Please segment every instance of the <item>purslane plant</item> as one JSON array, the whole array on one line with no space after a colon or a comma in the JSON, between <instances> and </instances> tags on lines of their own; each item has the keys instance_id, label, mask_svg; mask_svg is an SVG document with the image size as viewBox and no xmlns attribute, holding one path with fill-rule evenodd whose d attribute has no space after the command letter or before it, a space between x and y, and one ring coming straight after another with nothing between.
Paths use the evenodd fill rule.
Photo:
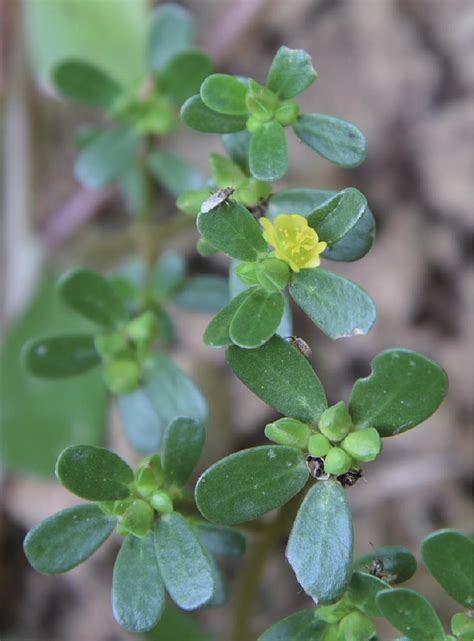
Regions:
<instances>
[{"instance_id":1,"label":"purslane plant","mask_svg":"<svg viewBox=\"0 0 474 641\"><path fill-rule=\"evenodd\" d=\"M90 557L114 530L124 538L113 570L112 607L117 622L136 633L154 628L164 610L165 592L185 611L225 603L226 583L214 557L243 553L246 539L233 525L254 521L277 507L291 520L286 556L303 590L316 604L273 625L259 640L368 641L378 639L373 617L384 616L411 641L472 640L472 618L464 612L453 617L451 636L445 633L431 605L414 591L391 586L410 579L417 567L413 554L401 547L380 548L354 562L352 519L345 492L363 476L363 466L381 455L383 440L415 427L434 413L447 393L447 375L438 365L417 351L390 349L373 358L371 375L354 383L349 399L328 407L324 388L309 361L310 347L293 334L290 303L286 293L326 335L333 339L369 333L375 319L375 304L358 285L320 267L321 259L352 262L364 256L372 246L376 227L365 197L357 190L291 189L273 194L271 182L285 174L288 162L284 128L290 126L305 143L338 166L351 167L363 161L367 148L363 134L352 123L321 114L301 115L294 99L317 78L308 53L282 47L274 57L265 86L250 79L210 73L210 61L190 47L191 25L187 12L173 5L161 5L151 30L150 67L154 83L150 93L121 96L113 81L79 63L64 63L55 73L56 84L65 95L104 107L126 132L126 139L144 135L145 163L134 142L120 171L110 170L110 155L124 155L115 141L102 156L102 135L88 143L77 162L88 167L94 186L136 175L128 170L137 160L141 179L152 170L178 197L178 208L197 219L200 254L221 252L231 259L228 301L220 283L211 278L186 279L180 257L164 253L156 262L106 278L86 269L75 270L62 277L57 290L63 302L98 327L89 334L35 339L25 347L25 364L34 375L52 378L77 375L100 363L107 388L116 396L129 443L145 456L134 472L121 458L106 449L84 445L68 447L58 458L55 476L69 491L90 502L53 515L35 527L25 539L25 553L36 570L52 574L69 570ZM186 487L199 461L205 438L206 404L198 389L161 349L169 342L171 321L165 306L169 302L217 313L203 334L206 345L225 348L228 366L249 389L283 416L264 427L270 444L238 451L216 462L201 475L193 492ZM183 162L162 162L149 136L171 130L173 106L187 99L180 113L185 124L198 131L221 134L228 157L210 154L210 183L194 181L195 171ZM424 563L450 596L466 609L474 607L469 565L473 543L459 532L441 530L423 542ZM247 640L248 624L242 621L241 638Z\"/></svg>"}]
</instances>

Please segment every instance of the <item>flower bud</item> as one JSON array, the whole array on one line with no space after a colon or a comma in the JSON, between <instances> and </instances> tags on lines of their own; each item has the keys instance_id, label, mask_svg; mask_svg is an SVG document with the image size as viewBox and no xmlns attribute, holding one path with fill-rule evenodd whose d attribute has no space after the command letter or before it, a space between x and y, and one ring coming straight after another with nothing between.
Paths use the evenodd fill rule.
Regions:
<instances>
[{"instance_id":1,"label":"flower bud","mask_svg":"<svg viewBox=\"0 0 474 641\"><path fill-rule=\"evenodd\" d=\"M328 453L331 448L331 444L329 440L322 434L316 434L318 433L310 435L308 443L308 452L313 456L320 457L324 457Z\"/></svg>"},{"instance_id":2,"label":"flower bud","mask_svg":"<svg viewBox=\"0 0 474 641\"><path fill-rule=\"evenodd\" d=\"M278 108L275 112L274 116L277 121L283 126L290 126L294 124L297 120L299 115L299 106L293 101L285 101Z\"/></svg>"},{"instance_id":3,"label":"flower bud","mask_svg":"<svg viewBox=\"0 0 474 641\"><path fill-rule=\"evenodd\" d=\"M251 207L255 206L260 202L267 199L271 194L271 185L267 182L258 180L252 176L244 180L236 189L234 196L235 200L247 207Z\"/></svg>"},{"instance_id":4,"label":"flower bud","mask_svg":"<svg viewBox=\"0 0 474 641\"><path fill-rule=\"evenodd\" d=\"M366 462L374 460L380 452L382 447L380 435L375 428L366 428L361 430L352 432L342 441L341 445L347 453L351 455L355 460Z\"/></svg>"},{"instance_id":5,"label":"flower bud","mask_svg":"<svg viewBox=\"0 0 474 641\"><path fill-rule=\"evenodd\" d=\"M135 361L122 359L111 361L105 364L103 370L103 376L105 384L110 391L114 394L127 394L133 391L139 386L141 377L141 369Z\"/></svg>"},{"instance_id":6,"label":"flower bud","mask_svg":"<svg viewBox=\"0 0 474 641\"><path fill-rule=\"evenodd\" d=\"M339 634L341 639L352 641L369 641L372 639L376 632L375 626L369 618L357 611L353 611L345 616L339 623Z\"/></svg>"},{"instance_id":7,"label":"flower bud","mask_svg":"<svg viewBox=\"0 0 474 641\"><path fill-rule=\"evenodd\" d=\"M119 332L111 334L99 335L95 337L94 341L95 347L97 351L103 360L109 360L117 357L130 355L131 351L126 336Z\"/></svg>"},{"instance_id":8,"label":"flower bud","mask_svg":"<svg viewBox=\"0 0 474 641\"><path fill-rule=\"evenodd\" d=\"M252 115L248 119L246 123L246 128L250 133L254 133L261 127L263 123L256 118L256 117Z\"/></svg>"},{"instance_id":9,"label":"flower bud","mask_svg":"<svg viewBox=\"0 0 474 641\"><path fill-rule=\"evenodd\" d=\"M153 523L154 515L152 507L146 502L140 499L137 499L132 502L123 515L121 523L123 527L133 534L140 537L146 535Z\"/></svg>"},{"instance_id":10,"label":"flower bud","mask_svg":"<svg viewBox=\"0 0 474 641\"><path fill-rule=\"evenodd\" d=\"M338 447L332 447L327 454L324 460L324 468L327 473L334 475L339 475L348 472L352 464L352 458L342 449Z\"/></svg>"},{"instance_id":11,"label":"flower bud","mask_svg":"<svg viewBox=\"0 0 474 641\"><path fill-rule=\"evenodd\" d=\"M152 495L149 500L150 505L158 512L165 514L173 513L173 504L171 499L169 495L165 492L159 490Z\"/></svg>"},{"instance_id":12,"label":"flower bud","mask_svg":"<svg viewBox=\"0 0 474 641\"><path fill-rule=\"evenodd\" d=\"M241 282L247 285L254 285L258 283L257 274L257 267L255 262L241 262L234 270L234 272L238 277Z\"/></svg>"},{"instance_id":13,"label":"flower bud","mask_svg":"<svg viewBox=\"0 0 474 641\"><path fill-rule=\"evenodd\" d=\"M340 441L347 435L352 427L352 420L346 407L343 401L340 401L339 403L325 410L321 416L319 427L320 431L331 441Z\"/></svg>"},{"instance_id":14,"label":"flower bud","mask_svg":"<svg viewBox=\"0 0 474 641\"><path fill-rule=\"evenodd\" d=\"M337 623L354 609L354 606L347 600L343 598L338 602L332 605L324 606L319 606L317 610L317 617L328 623Z\"/></svg>"},{"instance_id":15,"label":"flower bud","mask_svg":"<svg viewBox=\"0 0 474 641\"><path fill-rule=\"evenodd\" d=\"M147 311L133 319L127 324L127 332L131 339L136 343L145 342L149 342L153 340L157 333L157 324L155 316L152 311Z\"/></svg>"},{"instance_id":16,"label":"flower bud","mask_svg":"<svg viewBox=\"0 0 474 641\"><path fill-rule=\"evenodd\" d=\"M257 265L257 277L260 284L263 288L270 292L280 291L285 289L289 281L290 275L290 269L287 263L276 258L266 258Z\"/></svg>"},{"instance_id":17,"label":"flower bud","mask_svg":"<svg viewBox=\"0 0 474 641\"><path fill-rule=\"evenodd\" d=\"M306 424L296 419L288 418L283 418L266 425L264 432L268 439L278 444L302 449L306 449L311 430Z\"/></svg>"}]
</instances>

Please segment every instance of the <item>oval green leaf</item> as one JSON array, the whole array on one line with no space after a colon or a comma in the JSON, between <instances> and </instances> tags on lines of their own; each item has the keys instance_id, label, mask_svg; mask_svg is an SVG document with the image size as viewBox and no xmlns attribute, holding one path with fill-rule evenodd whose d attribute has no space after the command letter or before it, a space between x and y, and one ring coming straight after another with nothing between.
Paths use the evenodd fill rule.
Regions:
<instances>
[{"instance_id":1,"label":"oval green leaf","mask_svg":"<svg viewBox=\"0 0 474 641\"><path fill-rule=\"evenodd\" d=\"M422 545L422 552L423 560L430 572L447 593L456 601L465 608L474 608L474 541L459 531L446 529L432 533L425 539Z\"/></svg>"},{"instance_id":2,"label":"oval green leaf","mask_svg":"<svg viewBox=\"0 0 474 641\"><path fill-rule=\"evenodd\" d=\"M348 600L358 608L361 612L370 617L376 617L381 615L376 601L377 594L382 591L390 587L386 582L372 575L361 572L354 572L351 578L347 593Z\"/></svg>"},{"instance_id":3,"label":"oval green leaf","mask_svg":"<svg viewBox=\"0 0 474 641\"><path fill-rule=\"evenodd\" d=\"M165 3L160 6L153 12L148 40L148 68L153 71L162 71L175 55L185 49L189 48L192 43L194 35L194 30L193 19L189 11L183 7L175 3Z\"/></svg>"},{"instance_id":4,"label":"oval green leaf","mask_svg":"<svg viewBox=\"0 0 474 641\"><path fill-rule=\"evenodd\" d=\"M261 446L232 454L219 461L206 470L197 482L195 494L197 506L204 517L211 521L228 525L241 523L252 520L286 503L302 489L308 477L304 456L299 449L280 446Z\"/></svg>"},{"instance_id":5,"label":"oval green leaf","mask_svg":"<svg viewBox=\"0 0 474 641\"><path fill-rule=\"evenodd\" d=\"M172 100L175 104L180 105L191 96L198 92L201 84L207 76L211 73L213 66L212 62L209 57L202 52L194 49L190 49L178 53L171 59L159 77L158 84L161 92Z\"/></svg>"},{"instance_id":6,"label":"oval green leaf","mask_svg":"<svg viewBox=\"0 0 474 641\"><path fill-rule=\"evenodd\" d=\"M367 206L367 201L364 195L356 189L352 188L348 188L343 190L319 206L312 212L308 216L308 224L316 230L320 239L325 241L331 246L345 236L357 223L366 210Z\"/></svg>"},{"instance_id":7,"label":"oval green leaf","mask_svg":"<svg viewBox=\"0 0 474 641\"><path fill-rule=\"evenodd\" d=\"M162 578L166 588L174 602L184 610L191 610L201 607L213 597L215 589L215 582L214 569L207 554L201 545L195 532L183 516L177 513L161 516L155 528L155 549Z\"/></svg>"},{"instance_id":8,"label":"oval green leaf","mask_svg":"<svg viewBox=\"0 0 474 641\"><path fill-rule=\"evenodd\" d=\"M156 625L162 614L165 604L165 592L158 566L154 544L153 534L140 538L129 534L123 542L114 565L111 596L114 619L129 632L142 632L150 630Z\"/></svg>"},{"instance_id":9,"label":"oval green leaf","mask_svg":"<svg viewBox=\"0 0 474 641\"><path fill-rule=\"evenodd\" d=\"M263 238L261 229L252 214L243 206L234 202L221 204L208 212L200 212L197 221L198 230L207 241L217 249L234 258L245 261L255 261L259 253L267 251L267 244Z\"/></svg>"},{"instance_id":10,"label":"oval green leaf","mask_svg":"<svg viewBox=\"0 0 474 641\"><path fill-rule=\"evenodd\" d=\"M68 447L60 454L56 464L56 476L63 486L73 493L82 498L93 501L100 501L117 500L125 498L130 494L129 484L133 482L133 472L126 462L113 452L104 448L84 445Z\"/></svg>"},{"instance_id":11,"label":"oval green leaf","mask_svg":"<svg viewBox=\"0 0 474 641\"><path fill-rule=\"evenodd\" d=\"M369 571L374 560L379 560L383 562L384 568L384 574L387 578L386 580L391 584L397 584L406 581L414 575L417 567L417 563L415 557L407 548L400 546L386 546L377 548L355 560L353 567L354 571L365 572Z\"/></svg>"},{"instance_id":12,"label":"oval green leaf","mask_svg":"<svg viewBox=\"0 0 474 641\"><path fill-rule=\"evenodd\" d=\"M213 524L204 522L200 522L195 526L198 537L202 545L213 555L234 556L240 556L245 552L246 544L245 536L239 530L226 526Z\"/></svg>"},{"instance_id":13,"label":"oval green leaf","mask_svg":"<svg viewBox=\"0 0 474 641\"><path fill-rule=\"evenodd\" d=\"M406 635L410 641L446 641L446 635L439 619L431 604L423 596L412 590L401 588L394 588L389 590L381 592L377 595L377 604L382 615L396 628Z\"/></svg>"},{"instance_id":14,"label":"oval green leaf","mask_svg":"<svg viewBox=\"0 0 474 641\"><path fill-rule=\"evenodd\" d=\"M97 505L79 505L62 511L49 517L34 527L27 535L24 541L24 550L29 563L39 572L46 574L56 574L66 572L75 567L90 557L110 535L116 523L116 519L104 514Z\"/></svg>"},{"instance_id":15,"label":"oval green leaf","mask_svg":"<svg viewBox=\"0 0 474 641\"><path fill-rule=\"evenodd\" d=\"M229 156L243 171L246 175L250 173L249 166L249 150L251 135L248 131L244 130L236 133L223 134L222 138L225 150Z\"/></svg>"},{"instance_id":16,"label":"oval green leaf","mask_svg":"<svg viewBox=\"0 0 474 641\"><path fill-rule=\"evenodd\" d=\"M282 338L275 336L263 346L254 350L246 350L233 345L227 351L227 361L234 372L246 386L265 402L285 416L299 419L308 422L317 422L323 412L327 407L327 402L323 387L307 359L294 347Z\"/></svg>"},{"instance_id":17,"label":"oval green leaf","mask_svg":"<svg viewBox=\"0 0 474 641\"><path fill-rule=\"evenodd\" d=\"M52 76L53 83L61 95L74 101L94 107L107 108L111 106L114 101L120 94L122 90L121 86L106 73L90 63L83 60L75 60L71 59L62 62L53 69Z\"/></svg>"},{"instance_id":18,"label":"oval green leaf","mask_svg":"<svg viewBox=\"0 0 474 641\"><path fill-rule=\"evenodd\" d=\"M258 639L258 641L324 641L327 624L318 618L316 609L309 608L297 612L274 624L263 633Z\"/></svg>"},{"instance_id":19,"label":"oval green leaf","mask_svg":"<svg viewBox=\"0 0 474 641\"><path fill-rule=\"evenodd\" d=\"M345 493L339 482L334 479L316 483L307 494L299 510L290 535L286 552L287 559L292 567L301 586L317 603L322 604L335 602L342 596L351 578L352 566L353 533L351 512L346 500Z\"/></svg>"},{"instance_id":20,"label":"oval green leaf","mask_svg":"<svg viewBox=\"0 0 474 641\"><path fill-rule=\"evenodd\" d=\"M195 312L217 312L223 308L228 302L229 298L228 285L226 280L222 277L211 275L202 275L188 278L172 297L172 302L182 308Z\"/></svg>"},{"instance_id":21,"label":"oval green leaf","mask_svg":"<svg viewBox=\"0 0 474 641\"><path fill-rule=\"evenodd\" d=\"M376 309L373 301L365 291L353 282L338 275L320 268L315 269L305 269L295 275L294 281L290 287L290 293L296 303L323 332L330 338L334 340L344 337L367 334L374 324L376 317Z\"/></svg>"},{"instance_id":22,"label":"oval green leaf","mask_svg":"<svg viewBox=\"0 0 474 641\"><path fill-rule=\"evenodd\" d=\"M200 458L204 444L206 435L206 431L204 425L192 419L180 417L176 419L168 425L164 434L162 450L162 461L163 469L167 483L176 485L181 488L188 482Z\"/></svg>"},{"instance_id":23,"label":"oval green leaf","mask_svg":"<svg viewBox=\"0 0 474 641\"><path fill-rule=\"evenodd\" d=\"M85 318L105 327L114 328L124 324L128 319L127 311L122 301L106 279L94 271L80 268L68 272L58 281L58 294L62 301L70 308Z\"/></svg>"},{"instance_id":24,"label":"oval green leaf","mask_svg":"<svg viewBox=\"0 0 474 641\"><path fill-rule=\"evenodd\" d=\"M367 150L367 142L364 135L357 126L348 121L324 114L307 114L300 117L297 123L293 128L297 136L312 149L337 166L349 168L361 164L365 158Z\"/></svg>"},{"instance_id":25,"label":"oval green leaf","mask_svg":"<svg viewBox=\"0 0 474 641\"><path fill-rule=\"evenodd\" d=\"M259 347L265 343L274 335L278 328L284 312L285 300L281 292L270 293L258 287L253 289L238 308L231 321L229 334L232 342L242 348L251 349Z\"/></svg>"},{"instance_id":26,"label":"oval green leaf","mask_svg":"<svg viewBox=\"0 0 474 641\"><path fill-rule=\"evenodd\" d=\"M243 115L249 113L246 104L247 85L234 76L225 74L213 74L206 78L202 84L200 90L201 99L208 108L219 113L229 115Z\"/></svg>"},{"instance_id":27,"label":"oval green leaf","mask_svg":"<svg viewBox=\"0 0 474 641\"><path fill-rule=\"evenodd\" d=\"M249 151L249 165L252 175L256 178L263 181L272 181L277 180L283 177L287 171L288 167L288 148L284 129L280 123L272 121L259 127L251 136Z\"/></svg>"},{"instance_id":28,"label":"oval green leaf","mask_svg":"<svg viewBox=\"0 0 474 641\"><path fill-rule=\"evenodd\" d=\"M230 335L230 324L240 306L243 302L253 291L249 289L245 289L241 293L236 296L211 320L204 333L203 338L204 343L211 347L226 347L233 344Z\"/></svg>"},{"instance_id":29,"label":"oval green leaf","mask_svg":"<svg viewBox=\"0 0 474 641\"><path fill-rule=\"evenodd\" d=\"M357 429L375 427L382 436L386 437L398 434L412 428L425 420L434 413L443 400L447 392L448 382L447 376L443 369L426 357L416 352L402 349L394 349L383 352L374 358L371 364L372 372L367 378L360 379L354 384L349 404L349 410Z\"/></svg>"},{"instance_id":30,"label":"oval green leaf","mask_svg":"<svg viewBox=\"0 0 474 641\"><path fill-rule=\"evenodd\" d=\"M121 395L117 397L117 401L123 429L128 442L134 449L143 454L150 454L160 449L164 430L166 426L154 407L143 386L126 395Z\"/></svg>"},{"instance_id":31,"label":"oval green leaf","mask_svg":"<svg viewBox=\"0 0 474 641\"><path fill-rule=\"evenodd\" d=\"M165 187L171 194L177 197L184 191L202 189L205 185L205 179L201 171L182 158L166 150L162 150L154 149L147 157L146 163L147 167L159 183Z\"/></svg>"},{"instance_id":32,"label":"oval green leaf","mask_svg":"<svg viewBox=\"0 0 474 641\"><path fill-rule=\"evenodd\" d=\"M213 133L224 134L237 132L245 130L247 117L243 116L222 114L209 109L204 103L199 94L189 98L183 105L181 109L181 117L184 123L193 130L206 133Z\"/></svg>"},{"instance_id":33,"label":"oval green leaf","mask_svg":"<svg viewBox=\"0 0 474 641\"><path fill-rule=\"evenodd\" d=\"M29 341L23 347L22 354L24 365L28 372L36 376L44 378L63 378L84 373L100 363L100 358L95 348L93 335L74 335L59 336Z\"/></svg>"},{"instance_id":34,"label":"oval green leaf","mask_svg":"<svg viewBox=\"0 0 474 641\"><path fill-rule=\"evenodd\" d=\"M311 58L308 53L300 49L290 49L283 45L277 52L272 62L269 72L266 86L284 100L290 99L303 92L314 82L317 76L312 64Z\"/></svg>"}]
</instances>

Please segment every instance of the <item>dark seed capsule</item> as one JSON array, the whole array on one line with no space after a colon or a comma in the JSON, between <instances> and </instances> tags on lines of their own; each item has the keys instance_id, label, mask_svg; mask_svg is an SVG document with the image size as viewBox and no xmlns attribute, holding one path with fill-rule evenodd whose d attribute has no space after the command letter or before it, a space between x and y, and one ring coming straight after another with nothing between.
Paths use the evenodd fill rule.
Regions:
<instances>
[{"instance_id":1,"label":"dark seed capsule","mask_svg":"<svg viewBox=\"0 0 474 641\"><path fill-rule=\"evenodd\" d=\"M201 212L206 213L214 209L221 204L227 201L228 198L234 193L235 189L230 187L219 190L211 195L208 199L203 202L201 206Z\"/></svg>"},{"instance_id":2,"label":"dark seed capsule","mask_svg":"<svg viewBox=\"0 0 474 641\"><path fill-rule=\"evenodd\" d=\"M309 455L306 459L306 464L309 474L314 478L318 480L328 480L330 476L329 474L325 472L324 465L324 460L320 457L316 457Z\"/></svg>"},{"instance_id":3,"label":"dark seed capsule","mask_svg":"<svg viewBox=\"0 0 474 641\"><path fill-rule=\"evenodd\" d=\"M312 354L312 350L309 346L302 338L293 336L289 336L284 339L289 342L302 354L307 358L310 358Z\"/></svg>"},{"instance_id":4,"label":"dark seed capsule","mask_svg":"<svg viewBox=\"0 0 474 641\"><path fill-rule=\"evenodd\" d=\"M343 487L352 487L359 479L363 477L363 474L361 470L351 470L346 473L338 476L337 475L337 479Z\"/></svg>"}]
</instances>

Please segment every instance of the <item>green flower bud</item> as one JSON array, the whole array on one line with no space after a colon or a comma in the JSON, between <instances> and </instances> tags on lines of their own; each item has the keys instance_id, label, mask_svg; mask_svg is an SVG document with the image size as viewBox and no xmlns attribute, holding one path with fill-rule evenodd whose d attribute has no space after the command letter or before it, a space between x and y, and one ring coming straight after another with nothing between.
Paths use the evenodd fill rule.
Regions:
<instances>
[{"instance_id":1,"label":"green flower bud","mask_svg":"<svg viewBox=\"0 0 474 641\"><path fill-rule=\"evenodd\" d=\"M248 118L248 119L246 123L246 128L250 133L254 133L261 127L263 123L254 116L253 115Z\"/></svg>"},{"instance_id":2,"label":"green flower bud","mask_svg":"<svg viewBox=\"0 0 474 641\"><path fill-rule=\"evenodd\" d=\"M346 452L352 456L355 460L366 462L374 460L377 457L381 450L382 445L380 436L378 432L375 428L366 428L359 431L352 432L342 441L341 445Z\"/></svg>"},{"instance_id":3,"label":"green flower bud","mask_svg":"<svg viewBox=\"0 0 474 641\"><path fill-rule=\"evenodd\" d=\"M319 606L317 610L317 617L328 623L337 623L354 609L354 606L343 597L340 601L332 605L324 606Z\"/></svg>"},{"instance_id":4,"label":"green flower bud","mask_svg":"<svg viewBox=\"0 0 474 641\"><path fill-rule=\"evenodd\" d=\"M233 196L236 201L247 207L252 207L258 205L260 202L268 199L272 192L270 183L258 180L253 177L251 177L244 180L235 191Z\"/></svg>"},{"instance_id":5,"label":"green flower bud","mask_svg":"<svg viewBox=\"0 0 474 641\"><path fill-rule=\"evenodd\" d=\"M313 434L309 437L308 446L308 451L310 455L317 457L324 457L328 453L331 448L331 444L329 440L322 434Z\"/></svg>"},{"instance_id":6,"label":"green flower bud","mask_svg":"<svg viewBox=\"0 0 474 641\"><path fill-rule=\"evenodd\" d=\"M344 641L370 641L377 631L371 620L361 613L357 611L353 611L345 616L339 623L339 632L340 638Z\"/></svg>"},{"instance_id":7,"label":"green flower bud","mask_svg":"<svg viewBox=\"0 0 474 641\"><path fill-rule=\"evenodd\" d=\"M208 198L210 194L209 190L189 190L191 191L186 191L179 195L176 201L177 208L184 213L190 216L197 216L200 212L202 203Z\"/></svg>"},{"instance_id":8,"label":"green flower bud","mask_svg":"<svg viewBox=\"0 0 474 641\"><path fill-rule=\"evenodd\" d=\"M275 119L283 126L290 126L294 124L297 120L299 115L299 106L293 101L284 101L276 111L274 115Z\"/></svg>"},{"instance_id":9,"label":"green flower bud","mask_svg":"<svg viewBox=\"0 0 474 641\"><path fill-rule=\"evenodd\" d=\"M264 432L266 437L270 440L280 445L295 447L302 449L306 449L311 430L306 424L296 419L288 418L283 418L266 425Z\"/></svg>"},{"instance_id":10,"label":"green flower bud","mask_svg":"<svg viewBox=\"0 0 474 641\"><path fill-rule=\"evenodd\" d=\"M352 458L342 449L338 447L332 447L327 454L324 460L324 469L329 474L338 475L343 474L349 471L352 465Z\"/></svg>"},{"instance_id":11,"label":"green flower bud","mask_svg":"<svg viewBox=\"0 0 474 641\"><path fill-rule=\"evenodd\" d=\"M152 507L158 512L165 514L173 513L173 505L172 501L170 497L166 492L162 491L157 491L150 497L149 502Z\"/></svg>"},{"instance_id":12,"label":"green flower bud","mask_svg":"<svg viewBox=\"0 0 474 641\"><path fill-rule=\"evenodd\" d=\"M115 501L114 500L113 510L113 514L116 516L123 516L126 511L133 501L133 499L129 498L125 499L123 499Z\"/></svg>"},{"instance_id":13,"label":"green flower bud","mask_svg":"<svg viewBox=\"0 0 474 641\"><path fill-rule=\"evenodd\" d=\"M257 264L257 277L261 286L268 291L272 292L284 290L289 281L290 275L290 269L287 263L276 258L267 258Z\"/></svg>"},{"instance_id":14,"label":"green flower bud","mask_svg":"<svg viewBox=\"0 0 474 641\"><path fill-rule=\"evenodd\" d=\"M131 354L130 346L125 335L117 331L116 333L96 336L94 340L95 348L103 360L110 360L119 356L127 356Z\"/></svg>"},{"instance_id":15,"label":"green flower bud","mask_svg":"<svg viewBox=\"0 0 474 641\"><path fill-rule=\"evenodd\" d=\"M474 619L470 617L464 613L457 613L452 617L451 622L451 629L452 633L456 636L465 635L470 632L472 638L474 638Z\"/></svg>"},{"instance_id":16,"label":"green flower bud","mask_svg":"<svg viewBox=\"0 0 474 641\"><path fill-rule=\"evenodd\" d=\"M114 360L104 364L103 371L103 376L104 382L108 389L114 394L127 394L133 391L139 386L141 377L141 368L136 361L121 359L119 360Z\"/></svg>"},{"instance_id":17,"label":"green flower bud","mask_svg":"<svg viewBox=\"0 0 474 641\"><path fill-rule=\"evenodd\" d=\"M150 311L147 311L133 319L127 324L127 332L131 339L136 342L152 341L155 337L157 333L157 322L154 313Z\"/></svg>"},{"instance_id":18,"label":"green flower bud","mask_svg":"<svg viewBox=\"0 0 474 641\"><path fill-rule=\"evenodd\" d=\"M123 527L133 534L140 537L146 535L150 529L154 518L154 513L152 507L146 502L140 499L137 499L132 502L123 515L121 523Z\"/></svg>"},{"instance_id":19,"label":"green flower bud","mask_svg":"<svg viewBox=\"0 0 474 641\"><path fill-rule=\"evenodd\" d=\"M235 273L242 282L247 285L254 285L258 283L257 272L257 266L255 262L241 262L234 270Z\"/></svg>"},{"instance_id":20,"label":"green flower bud","mask_svg":"<svg viewBox=\"0 0 474 641\"><path fill-rule=\"evenodd\" d=\"M150 496L158 489L159 485L153 470L150 466L141 466L135 471L135 483L138 493L142 496L146 498Z\"/></svg>"},{"instance_id":21,"label":"green flower bud","mask_svg":"<svg viewBox=\"0 0 474 641\"><path fill-rule=\"evenodd\" d=\"M247 108L254 118L261 122L267 122L272 119L276 108L278 107L279 101L278 97L270 90L266 87L257 83L254 79L249 79L247 95L246 100Z\"/></svg>"},{"instance_id":22,"label":"green flower bud","mask_svg":"<svg viewBox=\"0 0 474 641\"><path fill-rule=\"evenodd\" d=\"M346 407L343 401L340 401L339 403L325 410L321 416L319 427L320 431L331 441L340 441L347 435L352 427L352 420Z\"/></svg>"},{"instance_id":23,"label":"green flower bud","mask_svg":"<svg viewBox=\"0 0 474 641\"><path fill-rule=\"evenodd\" d=\"M213 254L217 253L218 250L210 243L206 239L200 238L197 243L196 248L198 253L203 257L207 257Z\"/></svg>"}]
</instances>

